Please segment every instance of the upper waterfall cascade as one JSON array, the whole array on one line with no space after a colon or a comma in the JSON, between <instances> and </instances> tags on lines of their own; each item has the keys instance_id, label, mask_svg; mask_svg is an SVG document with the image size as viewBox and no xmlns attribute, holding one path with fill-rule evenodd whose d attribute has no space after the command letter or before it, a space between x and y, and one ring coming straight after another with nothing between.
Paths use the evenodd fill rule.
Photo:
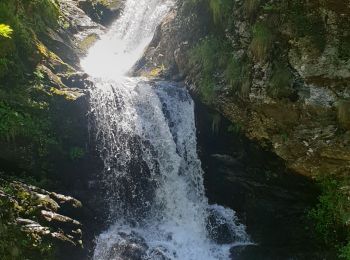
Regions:
<instances>
[{"instance_id":1,"label":"upper waterfall cascade","mask_svg":"<svg viewBox=\"0 0 350 260\"><path fill-rule=\"evenodd\" d=\"M209 205L204 191L203 174L196 149L196 133L193 101L187 91L181 84L163 81L152 81L145 78L133 78L125 76L140 56L150 41L157 26L174 4L174 0L127 0L122 15L90 50L87 56L81 62L83 68L92 78L94 85L90 90L93 125L97 146L104 164L103 182L109 207L109 211L113 224L98 237L94 255L95 260L120 259L169 259L192 260L229 259L229 251L232 246L250 242L243 225L239 223L233 211L218 205Z\"/></svg>"}]
</instances>

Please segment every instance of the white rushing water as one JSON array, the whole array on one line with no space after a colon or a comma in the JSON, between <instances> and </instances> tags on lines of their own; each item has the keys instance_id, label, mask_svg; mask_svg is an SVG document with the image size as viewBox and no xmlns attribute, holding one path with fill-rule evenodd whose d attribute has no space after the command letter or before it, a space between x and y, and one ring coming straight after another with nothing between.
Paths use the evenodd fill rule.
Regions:
<instances>
[{"instance_id":1,"label":"white rushing water","mask_svg":"<svg viewBox=\"0 0 350 260\"><path fill-rule=\"evenodd\" d=\"M109 212L114 224L97 238L97 243L94 254L95 260L120 259L169 259L192 260L229 259L229 249L236 244L250 243L244 226L239 223L233 211L217 205L209 205L204 193L204 189L201 165L196 149L196 133L193 101L184 87L178 84L164 81L150 81L144 78L132 78L124 76L137 60L151 39L156 27L174 4L174 0L127 0L124 12L105 35L91 49L88 55L81 63L85 71L93 77L94 85L91 89L91 110L98 148L104 163L103 182L109 206Z\"/></svg>"}]
</instances>

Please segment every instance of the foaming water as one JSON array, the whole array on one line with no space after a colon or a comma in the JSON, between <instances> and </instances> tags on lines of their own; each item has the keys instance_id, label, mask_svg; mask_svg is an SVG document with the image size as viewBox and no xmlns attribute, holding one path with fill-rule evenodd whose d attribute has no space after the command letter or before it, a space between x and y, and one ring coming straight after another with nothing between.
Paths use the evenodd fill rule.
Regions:
<instances>
[{"instance_id":1,"label":"foaming water","mask_svg":"<svg viewBox=\"0 0 350 260\"><path fill-rule=\"evenodd\" d=\"M204 191L203 174L196 149L196 133L193 101L184 87L176 83L161 81L150 81L144 78L132 78L124 76L141 55L143 50L150 40L155 29L174 3L170 0L127 0L124 12L102 39L93 46L82 64L86 72L93 76L94 86L90 89L92 122L99 150L105 166L102 179L113 225L98 237L94 254L95 260L118 259L169 259L192 260L229 259L229 250L233 245L249 243L249 238L246 233L244 225L240 224L233 211L217 205L209 205Z\"/></svg>"},{"instance_id":2,"label":"foaming water","mask_svg":"<svg viewBox=\"0 0 350 260\"><path fill-rule=\"evenodd\" d=\"M92 76L107 79L117 79L125 74L135 63L141 56L145 48L151 40L156 27L169 10L174 4L174 0L126 0L125 7L123 13L119 19L113 23L109 30L89 51L87 57L81 60L81 65L85 72Z\"/></svg>"}]
</instances>

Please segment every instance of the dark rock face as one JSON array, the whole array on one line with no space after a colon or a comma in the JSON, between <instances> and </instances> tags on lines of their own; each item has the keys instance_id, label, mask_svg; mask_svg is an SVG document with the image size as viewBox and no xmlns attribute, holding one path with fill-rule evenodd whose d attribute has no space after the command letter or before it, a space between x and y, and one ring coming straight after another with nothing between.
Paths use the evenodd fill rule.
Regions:
<instances>
[{"instance_id":1,"label":"dark rock face","mask_svg":"<svg viewBox=\"0 0 350 260\"><path fill-rule=\"evenodd\" d=\"M113 0L101 1L83 0L79 0L78 3L79 8L80 8L94 21L105 26L107 26L111 24L119 15L123 6L124 2L124 0Z\"/></svg>"},{"instance_id":2,"label":"dark rock face","mask_svg":"<svg viewBox=\"0 0 350 260\"><path fill-rule=\"evenodd\" d=\"M162 77L168 78L174 80L183 80L186 75L186 67L187 61L186 52L197 43L199 39L207 34L209 30L210 14L206 8L204 3L200 4L194 11L186 8L188 2L184 1L179 1L178 6L169 13L157 29L153 38L144 55L134 67L133 72L137 75L149 72L155 67L159 67L164 66L166 69Z\"/></svg>"},{"instance_id":3,"label":"dark rock face","mask_svg":"<svg viewBox=\"0 0 350 260\"><path fill-rule=\"evenodd\" d=\"M114 260L118 259L123 260L142 260L146 259L159 260L171 260L166 256L164 254L164 248L159 247L153 248L149 248L145 240L138 234L134 232L128 233L123 232L119 232L115 235L119 238L115 240L118 240L112 245L104 245L104 246L101 250L97 250L97 258L101 259Z\"/></svg>"},{"instance_id":4,"label":"dark rock face","mask_svg":"<svg viewBox=\"0 0 350 260\"><path fill-rule=\"evenodd\" d=\"M247 246L242 246L234 247L230 250L232 259L249 260L254 259L265 260L278 259L282 260L295 259L301 260L316 259L336 259L336 256L328 253L329 252L314 252L310 250L309 252L304 252L301 254L298 253L290 254L290 249L281 248L265 247L257 245L251 245ZM291 251L296 251L299 249L295 249Z\"/></svg>"},{"instance_id":5,"label":"dark rock face","mask_svg":"<svg viewBox=\"0 0 350 260\"><path fill-rule=\"evenodd\" d=\"M254 25L264 22L270 22L276 18L265 13L262 5L249 16L244 11L246 1L235 1L228 15L230 19L227 28L222 28L212 20L212 14L201 4L186 6L186 1L179 1L178 5L159 28L151 44L135 69L136 74L150 71L164 64L162 76L185 81L197 100L197 115L201 158L205 168L207 193L211 201L229 206L236 210L247 225L253 237L263 248L247 249L246 252L265 252L266 259L281 259L294 256L303 259L301 255L309 256L308 249L303 244L313 248L315 243L309 236L309 231L304 228L309 226L304 217L307 209L315 203L318 192L315 188L312 179L323 174L340 176L348 174L350 160L348 121L349 123L349 59L344 57L343 46L344 36L349 34L349 7L340 3L336 4L331 1L322 1L300 2L308 7L308 12L316 16L320 30L315 30L324 41L324 45L320 49L310 42L311 35L290 36L290 21L284 19L285 23L278 26L281 30L273 35L274 39L263 60L259 60L254 54L252 48ZM232 56L238 59L249 60L247 77L249 82L238 91L225 80L225 72L219 70L212 76L216 81L216 91L210 106L212 110L201 110L206 100L200 100L200 64L189 66L190 52L202 38L215 35L221 29L225 32L220 35L231 46ZM269 93L272 77L277 61L287 68L290 78L288 84L281 83L275 94ZM265 246L273 248L280 252L276 255L269 253ZM244 253L253 259L259 259L258 254L254 257L249 253ZM268 1L272 5L278 5L279 1ZM254 1L263 5L266 2ZM241 68L248 64L239 64Z\"/></svg>"},{"instance_id":6,"label":"dark rock face","mask_svg":"<svg viewBox=\"0 0 350 260\"><path fill-rule=\"evenodd\" d=\"M244 1L236 1L230 13L231 22L224 34L232 48L232 55L236 58L245 57L249 60L247 77L250 81L236 93L228 83L224 82L224 72L218 71L216 86L219 90L210 105L231 121L241 125L242 130L249 139L258 141L262 146L269 146L272 151L286 162L287 167L299 174L311 177L324 173L341 175L348 172L350 161L344 154L350 154L348 123L349 113L348 101L349 97L349 58L345 54L342 46L347 42L343 35L349 35L349 8L340 3L312 1L309 5L303 2L312 14L319 18L319 30L313 28L325 42L321 50L310 41L311 35L291 36L288 19L277 28L284 28L274 35L274 42L267 51L264 61L255 57L252 50L253 28L250 19L244 11ZM191 6L186 5L186 1L179 1L178 6L159 27L157 33L143 58L135 69L138 74L165 65L164 76L171 76L175 79L189 81L189 87L196 92L200 91L199 84L200 66L189 66L190 52L200 40L220 29L211 19L212 13L202 4ZM274 95L270 93L272 81L271 74L282 74L280 70L274 71L276 61L281 63L279 67L286 67L291 78L288 84L281 83L276 91L287 92ZM256 23L266 22L262 5L255 12ZM304 26L314 23L306 18ZM272 6L280 1L271 1ZM338 151L331 155L330 150Z\"/></svg>"},{"instance_id":7,"label":"dark rock face","mask_svg":"<svg viewBox=\"0 0 350 260\"><path fill-rule=\"evenodd\" d=\"M213 128L213 119L219 115L207 107L197 103L196 108L196 121L198 132L198 140L200 156L205 174L205 180L206 192L210 202L224 205L234 209L243 223L247 226L247 231L251 236L253 241L263 248L257 247L248 248L235 259L260 259L260 251L279 252L278 254L261 254L262 259L286 259L306 254L312 251L315 245L305 228L308 224L305 219L305 210L315 202L317 195L317 191L310 180L287 170L282 160L269 151L250 141L241 134L228 131L231 124L227 119L221 117L217 126ZM227 239L224 226L218 226L220 237L216 237L217 241L225 243ZM245 258L245 254L250 257ZM278 258L279 254L283 258Z\"/></svg>"},{"instance_id":8,"label":"dark rock face","mask_svg":"<svg viewBox=\"0 0 350 260\"><path fill-rule=\"evenodd\" d=\"M142 260L146 254L148 247L146 243L143 238L139 237L135 234L134 233L130 234L123 233L119 233L120 237L121 238L119 242L112 246L110 250L107 254L107 258L105 259L113 259L134 260Z\"/></svg>"},{"instance_id":9,"label":"dark rock face","mask_svg":"<svg viewBox=\"0 0 350 260\"><path fill-rule=\"evenodd\" d=\"M231 234L233 233L230 229L229 224L225 221L222 220L220 215L214 210L213 209L209 209L209 215L208 220L207 229L212 240L219 244L229 244L239 240Z\"/></svg>"}]
</instances>

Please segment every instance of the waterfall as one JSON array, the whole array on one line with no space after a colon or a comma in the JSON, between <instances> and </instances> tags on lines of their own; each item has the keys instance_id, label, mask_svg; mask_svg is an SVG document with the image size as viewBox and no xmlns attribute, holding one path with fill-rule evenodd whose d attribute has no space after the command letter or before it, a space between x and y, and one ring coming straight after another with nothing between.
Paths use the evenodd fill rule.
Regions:
<instances>
[{"instance_id":1,"label":"waterfall","mask_svg":"<svg viewBox=\"0 0 350 260\"><path fill-rule=\"evenodd\" d=\"M94 85L90 90L93 125L97 146L104 164L102 183L106 192L109 214L113 224L97 238L94 260L120 259L124 260L151 259L171 259L190 260L229 259L229 249L235 245L249 242L244 225L240 224L233 211L218 205L209 205L204 191L203 174L196 149L196 133L193 101L184 86L178 83L127 77L125 75L139 58L152 37L156 27L174 4L174 0L126 0L124 13L111 27L109 31L91 48L88 55L80 62L85 71L91 75Z\"/></svg>"}]
</instances>

